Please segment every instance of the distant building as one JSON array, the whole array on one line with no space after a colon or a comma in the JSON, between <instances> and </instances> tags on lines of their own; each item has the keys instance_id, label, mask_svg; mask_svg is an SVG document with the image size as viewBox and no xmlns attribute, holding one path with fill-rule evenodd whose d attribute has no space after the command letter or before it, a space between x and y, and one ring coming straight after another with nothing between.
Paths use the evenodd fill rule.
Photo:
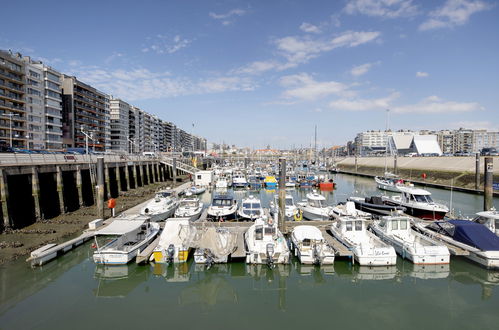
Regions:
<instances>
[{"instance_id":1,"label":"distant building","mask_svg":"<svg viewBox=\"0 0 499 330\"><path fill-rule=\"evenodd\" d=\"M122 100L118 99L110 99L110 109L111 131L111 150L116 152L123 153L127 153L130 147L128 142L129 132L129 119L130 105L126 102Z\"/></svg>"}]
</instances>

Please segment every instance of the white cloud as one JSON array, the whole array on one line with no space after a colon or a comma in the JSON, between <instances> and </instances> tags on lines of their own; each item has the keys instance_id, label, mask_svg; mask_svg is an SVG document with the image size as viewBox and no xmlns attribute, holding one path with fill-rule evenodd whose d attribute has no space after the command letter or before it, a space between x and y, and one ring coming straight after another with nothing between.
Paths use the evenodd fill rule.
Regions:
<instances>
[{"instance_id":1,"label":"white cloud","mask_svg":"<svg viewBox=\"0 0 499 330\"><path fill-rule=\"evenodd\" d=\"M154 52L158 54L172 54L186 47L191 44L193 40L183 38L179 35L171 36L159 34L152 38L148 38L148 40L153 40L150 45L141 49L141 51L145 53L150 52Z\"/></svg>"},{"instance_id":2,"label":"white cloud","mask_svg":"<svg viewBox=\"0 0 499 330\"><path fill-rule=\"evenodd\" d=\"M363 75L369 71L373 66L378 64L381 62L378 62L374 63L367 63L353 67L350 71L351 75L355 76L359 76Z\"/></svg>"},{"instance_id":3,"label":"white cloud","mask_svg":"<svg viewBox=\"0 0 499 330\"><path fill-rule=\"evenodd\" d=\"M208 79L199 83L198 83L197 87L200 89L197 93L209 93L231 91L250 91L254 90L257 86L251 80L247 78L235 77L218 77L216 78Z\"/></svg>"},{"instance_id":4,"label":"white cloud","mask_svg":"<svg viewBox=\"0 0 499 330\"><path fill-rule=\"evenodd\" d=\"M416 73L416 77L421 78L425 78L429 76L429 73L425 72L421 72L419 71L417 72Z\"/></svg>"},{"instance_id":5,"label":"white cloud","mask_svg":"<svg viewBox=\"0 0 499 330\"><path fill-rule=\"evenodd\" d=\"M309 37L304 37L302 38L293 36L285 37L275 41L277 48L288 61L283 67L284 68L294 67L301 63L305 63L321 54L321 53L330 51L337 48L346 47L355 47L376 40L381 34L380 32L346 31L330 39L313 39Z\"/></svg>"},{"instance_id":6,"label":"white cloud","mask_svg":"<svg viewBox=\"0 0 499 330\"><path fill-rule=\"evenodd\" d=\"M419 26L419 30L423 31L441 28L451 28L457 26L464 25L472 14L482 11L491 9L492 5L483 1L457 0L447 0L443 6L429 13L429 18Z\"/></svg>"},{"instance_id":7,"label":"white cloud","mask_svg":"<svg viewBox=\"0 0 499 330\"><path fill-rule=\"evenodd\" d=\"M300 25L300 29L305 32L310 33L320 33L322 32L320 28L315 25L314 25L305 22Z\"/></svg>"},{"instance_id":8,"label":"white cloud","mask_svg":"<svg viewBox=\"0 0 499 330\"><path fill-rule=\"evenodd\" d=\"M348 3L344 9L347 14L361 14L369 16L374 16L386 18L411 17L418 14L418 10L417 6L412 4L412 0L353 0Z\"/></svg>"},{"instance_id":9,"label":"white cloud","mask_svg":"<svg viewBox=\"0 0 499 330\"><path fill-rule=\"evenodd\" d=\"M249 74L253 75L262 73L271 70L278 68L282 65L275 61L256 61L254 62L249 64L238 69L234 70L234 73L239 74Z\"/></svg>"},{"instance_id":10,"label":"white cloud","mask_svg":"<svg viewBox=\"0 0 499 330\"><path fill-rule=\"evenodd\" d=\"M315 81L309 74L301 73L300 74L285 76L280 79L280 85L284 87L288 87L290 88L283 92L282 97L286 99L294 99L312 101L331 94L345 96L352 96L354 92L349 91L349 87L345 84L333 81L321 82Z\"/></svg>"},{"instance_id":11,"label":"white cloud","mask_svg":"<svg viewBox=\"0 0 499 330\"><path fill-rule=\"evenodd\" d=\"M342 99L334 101L329 104L330 108L335 110L354 111L358 111L377 110L390 108L391 102L397 98L398 98L400 94L395 92L384 98L372 99Z\"/></svg>"},{"instance_id":12,"label":"white cloud","mask_svg":"<svg viewBox=\"0 0 499 330\"><path fill-rule=\"evenodd\" d=\"M465 102L447 101L443 100L436 96L430 96L417 103L417 104L394 107L392 109L394 113L436 113L469 112L481 110L484 108L478 103L474 102Z\"/></svg>"},{"instance_id":13,"label":"white cloud","mask_svg":"<svg viewBox=\"0 0 499 330\"><path fill-rule=\"evenodd\" d=\"M232 24L234 22L230 19L236 16L241 16L245 15L248 11L241 9L233 9L226 13L222 14L217 14L211 11L208 15L214 19L218 20L225 26Z\"/></svg>"}]
</instances>

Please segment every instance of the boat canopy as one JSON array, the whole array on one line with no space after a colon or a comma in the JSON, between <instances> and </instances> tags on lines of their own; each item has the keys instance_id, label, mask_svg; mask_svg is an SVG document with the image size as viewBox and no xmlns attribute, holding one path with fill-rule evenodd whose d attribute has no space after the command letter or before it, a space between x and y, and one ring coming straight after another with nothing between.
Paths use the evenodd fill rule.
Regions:
<instances>
[{"instance_id":1,"label":"boat canopy","mask_svg":"<svg viewBox=\"0 0 499 330\"><path fill-rule=\"evenodd\" d=\"M320 230L317 228L313 226L307 225L301 225L296 227L293 231L293 235L299 240L309 239L312 240L323 240L323 237Z\"/></svg>"},{"instance_id":2,"label":"boat canopy","mask_svg":"<svg viewBox=\"0 0 499 330\"><path fill-rule=\"evenodd\" d=\"M448 220L450 221L436 222L434 224L443 230L454 239L460 242L477 248L484 251L499 251L499 237L493 233L483 225L466 220Z\"/></svg>"},{"instance_id":3,"label":"boat canopy","mask_svg":"<svg viewBox=\"0 0 499 330\"><path fill-rule=\"evenodd\" d=\"M138 229L144 223L144 219L139 220L115 220L109 225L95 232L98 235L123 235L130 232Z\"/></svg>"}]
</instances>

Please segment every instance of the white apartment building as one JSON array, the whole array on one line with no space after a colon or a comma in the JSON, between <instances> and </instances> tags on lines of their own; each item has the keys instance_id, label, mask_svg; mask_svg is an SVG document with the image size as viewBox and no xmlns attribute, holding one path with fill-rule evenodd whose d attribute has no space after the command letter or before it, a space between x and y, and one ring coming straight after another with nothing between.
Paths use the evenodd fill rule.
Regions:
<instances>
[{"instance_id":1,"label":"white apartment building","mask_svg":"<svg viewBox=\"0 0 499 330\"><path fill-rule=\"evenodd\" d=\"M129 150L129 119L130 105L121 99L117 99L111 98L110 103L110 110L111 132L110 130L111 138L111 150L116 152L123 153L127 153Z\"/></svg>"},{"instance_id":2,"label":"white apartment building","mask_svg":"<svg viewBox=\"0 0 499 330\"><path fill-rule=\"evenodd\" d=\"M27 148L39 150L45 149L44 134L45 123L44 118L45 109L44 102L45 91L43 73L43 67L41 66L41 62L35 62L29 57L22 57L22 59L25 63L26 87L26 106L27 128L27 136L25 136L28 140Z\"/></svg>"}]
</instances>

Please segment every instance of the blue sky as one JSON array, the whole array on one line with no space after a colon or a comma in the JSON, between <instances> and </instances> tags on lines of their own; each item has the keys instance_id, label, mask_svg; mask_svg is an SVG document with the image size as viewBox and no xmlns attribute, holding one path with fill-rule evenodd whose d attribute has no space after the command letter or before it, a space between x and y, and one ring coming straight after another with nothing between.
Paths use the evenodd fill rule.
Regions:
<instances>
[{"instance_id":1,"label":"blue sky","mask_svg":"<svg viewBox=\"0 0 499 330\"><path fill-rule=\"evenodd\" d=\"M495 0L441 0L429 1L403 0L301 1L144 1L40 1L9 2L2 4L2 26L0 33L0 48L13 50L43 61L61 72L75 75L81 80L207 139L211 142L223 142L257 148L269 145L283 148L311 145L317 124L319 146L343 144L360 131L385 128L386 109L390 109L390 129L499 128L499 5Z\"/></svg>"}]
</instances>

